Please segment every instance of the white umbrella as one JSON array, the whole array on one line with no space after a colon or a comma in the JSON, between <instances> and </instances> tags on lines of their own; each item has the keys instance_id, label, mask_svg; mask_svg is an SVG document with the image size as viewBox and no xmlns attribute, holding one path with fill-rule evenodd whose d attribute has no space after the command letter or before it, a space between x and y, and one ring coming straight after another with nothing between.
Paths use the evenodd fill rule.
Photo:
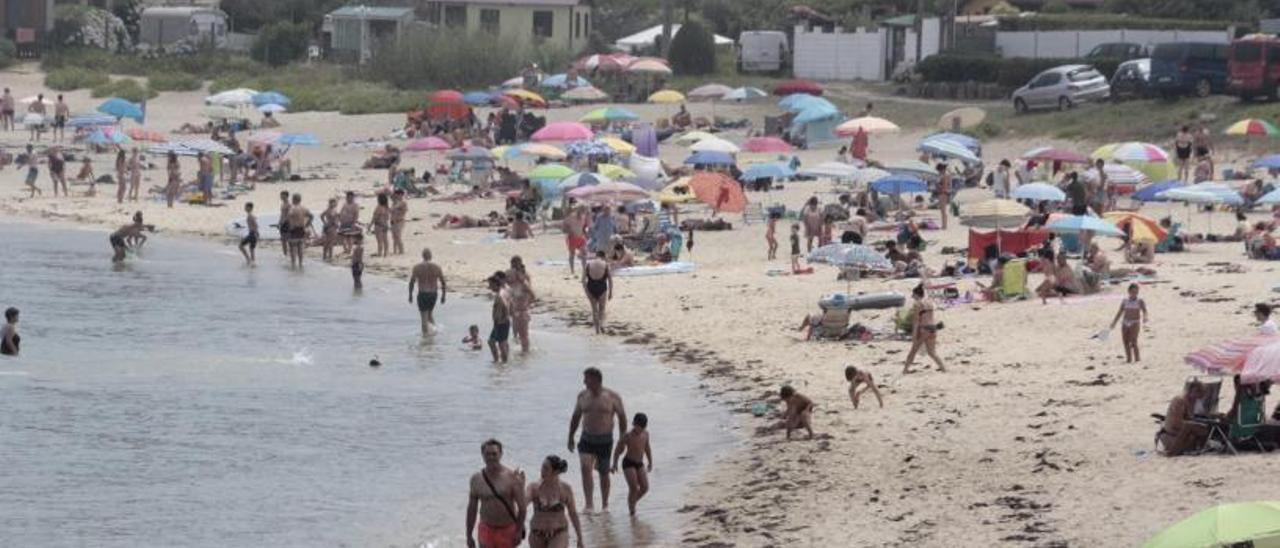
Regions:
<instances>
[{"instance_id":1,"label":"white umbrella","mask_svg":"<svg viewBox=\"0 0 1280 548\"><path fill-rule=\"evenodd\" d=\"M231 106L250 105L253 103L253 97L259 93L255 90L247 88L238 88L218 93L206 98L205 103L213 105Z\"/></svg>"},{"instance_id":2,"label":"white umbrella","mask_svg":"<svg viewBox=\"0 0 1280 548\"><path fill-rule=\"evenodd\" d=\"M216 141L206 138L195 138L197 139L182 140L175 143L176 144L194 151L208 153L231 154L235 152L228 147Z\"/></svg>"},{"instance_id":3,"label":"white umbrella","mask_svg":"<svg viewBox=\"0 0 1280 548\"><path fill-rule=\"evenodd\" d=\"M733 143L718 137L710 137L701 140L689 147L693 152L721 152L729 154L737 154L741 149Z\"/></svg>"},{"instance_id":4,"label":"white umbrella","mask_svg":"<svg viewBox=\"0 0 1280 548\"><path fill-rule=\"evenodd\" d=\"M278 104L270 103L269 104L265 104L258 107L258 110L263 113L273 113L271 114L279 113L288 111L286 107Z\"/></svg>"},{"instance_id":5,"label":"white umbrella","mask_svg":"<svg viewBox=\"0 0 1280 548\"><path fill-rule=\"evenodd\" d=\"M25 105L30 105L36 102L40 98L36 94L22 99L18 102ZM41 101L47 107L53 107L55 103L46 98Z\"/></svg>"},{"instance_id":6,"label":"white umbrella","mask_svg":"<svg viewBox=\"0 0 1280 548\"><path fill-rule=\"evenodd\" d=\"M831 161L833 162L826 162L812 166L803 167L796 173L807 177L822 178L829 178L843 180L849 180L854 178L858 173L860 168L854 165L845 163Z\"/></svg>"}]
</instances>

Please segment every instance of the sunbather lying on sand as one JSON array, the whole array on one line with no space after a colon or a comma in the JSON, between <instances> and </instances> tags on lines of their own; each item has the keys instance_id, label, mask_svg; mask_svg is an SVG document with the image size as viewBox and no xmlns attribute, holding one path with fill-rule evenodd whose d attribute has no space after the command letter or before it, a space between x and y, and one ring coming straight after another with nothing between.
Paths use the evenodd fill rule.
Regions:
<instances>
[{"instance_id":1,"label":"sunbather lying on sand","mask_svg":"<svg viewBox=\"0 0 1280 548\"><path fill-rule=\"evenodd\" d=\"M454 193L448 196L440 197L431 199L432 202L458 202L467 201L478 198L492 198L494 194L490 191L483 191L477 186L473 186L468 192L460 192Z\"/></svg>"},{"instance_id":2,"label":"sunbather lying on sand","mask_svg":"<svg viewBox=\"0 0 1280 548\"><path fill-rule=\"evenodd\" d=\"M445 214L435 226L435 228L450 229L484 227L498 227L506 225L506 220L496 212L490 212L486 218L480 219L466 215L459 215Z\"/></svg>"},{"instance_id":3,"label":"sunbather lying on sand","mask_svg":"<svg viewBox=\"0 0 1280 548\"><path fill-rule=\"evenodd\" d=\"M202 126L189 123L183 123L178 129L173 131L173 133L182 134L208 134L213 132L213 124L211 121Z\"/></svg>"}]
</instances>

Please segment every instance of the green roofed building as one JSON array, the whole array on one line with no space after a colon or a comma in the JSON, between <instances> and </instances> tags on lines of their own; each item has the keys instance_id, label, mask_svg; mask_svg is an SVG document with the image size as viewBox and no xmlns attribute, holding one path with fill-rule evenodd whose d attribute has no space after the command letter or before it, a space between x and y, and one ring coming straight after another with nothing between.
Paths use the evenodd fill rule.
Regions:
<instances>
[{"instance_id":1,"label":"green roofed building","mask_svg":"<svg viewBox=\"0 0 1280 548\"><path fill-rule=\"evenodd\" d=\"M504 39L511 39L521 44L539 45L544 44L555 45L576 53L585 47L594 24L591 6L584 0L417 0L417 4L429 23L442 28L456 28L490 33Z\"/></svg>"}]
</instances>

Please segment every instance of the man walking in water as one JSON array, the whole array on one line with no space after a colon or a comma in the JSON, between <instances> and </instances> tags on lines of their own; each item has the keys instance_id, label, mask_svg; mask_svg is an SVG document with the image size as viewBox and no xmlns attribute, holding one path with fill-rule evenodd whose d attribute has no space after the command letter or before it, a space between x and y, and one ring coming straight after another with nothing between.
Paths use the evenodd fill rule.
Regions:
<instances>
[{"instance_id":1,"label":"man walking in water","mask_svg":"<svg viewBox=\"0 0 1280 548\"><path fill-rule=\"evenodd\" d=\"M422 253L423 261L413 267L409 281L409 303L416 303L420 313L422 334L426 335L431 333L435 328L433 312L438 297L439 302L442 306L446 301L447 284L441 268L431 261L432 255L430 249L424 249ZM418 290L415 295L415 285Z\"/></svg>"},{"instance_id":2,"label":"man walking in water","mask_svg":"<svg viewBox=\"0 0 1280 548\"><path fill-rule=\"evenodd\" d=\"M469 548L477 548L475 536L479 536L479 548L515 548L523 538L522 530L525 519L526 505L524 501L525 477L523 471L510 469L502 465L503 447L499 441L491 439L484 442L481 447L485 467L471 477L469 497L466 513L466 543ZM480 519L477 527L477 514Z\"/></svg>"},{"instance_id":3,"label":"man walking in water","mask_svg":"<svg viewBox=\"0 0 1280 548\"><path fill-rule=\"evenodd\" d=\"M609 471L614 443L613 432L613 420L616 416L619 434L626 433L627 421L622 399L616 392L603 387L601 370L590 366L583 373L585 389L578 394L570 425L568 447L570 452L575 450L574 436L581 422L583 426L583 432L576 446L580 459L583 486L587 511L593 511L593 469L599 473L602 509L607 510L610 485Z\"/></svg>"},{"instance_id":4,"label":"man walking in water","mask_svg":"<svg viewBox=\"0 0 1280 548\"><path fill-rule=\"evenodd\" d=\"M313 215L308 209L301 205L302 198L300 194L294 193L292 197L291 205L287 214L288 233L281 236L286 238L291 267L301 269L303 266L304 250L309 229L313 221Z\"/></svg>"}]
</instances>

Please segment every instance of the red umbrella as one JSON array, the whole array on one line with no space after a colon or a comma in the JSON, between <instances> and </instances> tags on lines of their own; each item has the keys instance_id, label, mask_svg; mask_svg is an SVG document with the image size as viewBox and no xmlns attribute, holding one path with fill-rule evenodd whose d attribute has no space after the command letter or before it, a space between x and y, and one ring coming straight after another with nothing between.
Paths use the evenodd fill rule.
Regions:
<instances>
[{"instance_id":1,"label":"red umbrella","mask_svg":"<svg viewBox=\"0 0 1280 548\"><path fill-rule=\"evenodd\" d=\"M753 137L742 144L742 150L749 152L791 152L793 149L791 145L779 138L775 137Z\"/></svg>"},{"instance_id":2,"label":"red umbrella","mask_svg":"<svg viewBox=\"0 0 1280 548\"><path fill-rule=\"evenodd\" d=\"M1039 147L1028 151L1022 156L1022 160L1054 161L1067 163L1088 164L1092 162L1085 156L1069 150L1050 147Z\"/></svg>"},{"instance_id":3,"label":"red umbrella","mask_svg":"<svg viewBox=\"0 0 1280 548\"><path fill-rule=\"evenodd\" d=\"M799 93L803 93L816 96L821 96L824 92L823 88L818 84L808 80L796 79L786 81L779 84L773 90L773 95L784 96Z\"/></svg>"},{"instance_id":4,"label":"red umbrella","mask_svg":"<svg viewBox=\"0 0 1280 548\"><path fill-rule=\"evenodd\" d=\"M727 212L734 213L744 211L747 201L741 184L723 173L711 172L699 172L691 177L687 182L688 186L698 200L709 205L718 212Z\"/></svg>"},{"instance_id":5,"label":"red umbrella","mask_svg":"<svg viewBox=\"0 0 1280 548\"><path fill-rule=\"evenodd\" d=\"M455 103L463 103L464 101L462 93L458 91L445 89L447 90L439 90L432 93L428 96L428 102L431 103L450 104Z\"/></svg>"},{"instance_id":6,"label":"red umbrella","mask_svg":"<svg viewBox=\"0 0 1280 548\"><path fill-rule=\"evenodd\" d=\"M446 118L456 120L465 118L469 111L468 105L464 102L462 94L455 90L438 90L428 95L428 104L426 111L429 117L433 119L442 119Z\"/></svg>"}]
</instances>

